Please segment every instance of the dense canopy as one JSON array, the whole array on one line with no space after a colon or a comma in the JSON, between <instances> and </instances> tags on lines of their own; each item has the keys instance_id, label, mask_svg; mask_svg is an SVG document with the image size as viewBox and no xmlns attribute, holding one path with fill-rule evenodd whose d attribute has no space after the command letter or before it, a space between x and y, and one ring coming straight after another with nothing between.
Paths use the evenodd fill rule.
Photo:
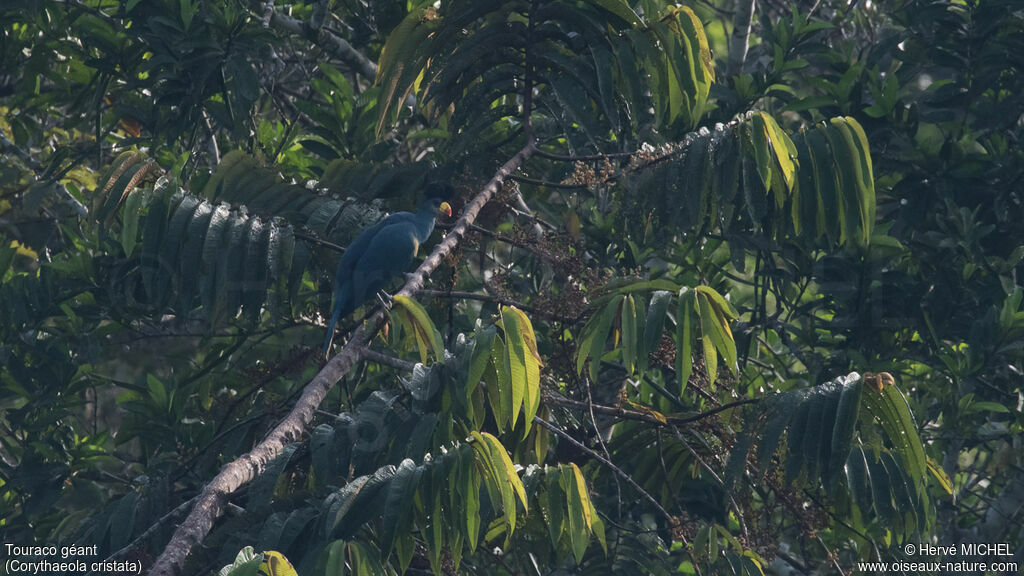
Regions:
<instances>
[{"instance_id":1,"label":"dense canopy","mask_svg":"<svg viewBox=\"0 0 1024 576\"><path fill-rule=\"evenodd\" d=\"M947 562L931 572L1018 573L1024 563L1024 146L1024 11L1011 0L699 0L677 4L650 0L269 0L17 0L0 5L0 536L6 570L26 571L66 554L94 573L289 575L846 574L909 570L903 562ZM400 219L413 250L373 235ZM446 206L422 191L450 187ZM328 323L335 345L323 355Z\"/></svg>"}]
</instances>

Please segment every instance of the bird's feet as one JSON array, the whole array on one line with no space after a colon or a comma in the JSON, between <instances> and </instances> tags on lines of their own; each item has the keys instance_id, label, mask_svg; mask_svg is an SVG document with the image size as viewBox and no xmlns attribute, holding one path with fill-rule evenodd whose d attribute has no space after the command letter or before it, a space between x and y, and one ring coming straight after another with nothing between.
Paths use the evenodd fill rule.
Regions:
<instances>
[{"instance_id":1,"label":"bird's feet","mask_svg":"<svg viewBox=\"0 0 1024 576\"><path fill-rule=\"evenodd\" d=\"M380 302L385 309L390 310L392 307L394 298L389 294L382 290L377 293L377 297Z\"/></svg>"}]
</instances>

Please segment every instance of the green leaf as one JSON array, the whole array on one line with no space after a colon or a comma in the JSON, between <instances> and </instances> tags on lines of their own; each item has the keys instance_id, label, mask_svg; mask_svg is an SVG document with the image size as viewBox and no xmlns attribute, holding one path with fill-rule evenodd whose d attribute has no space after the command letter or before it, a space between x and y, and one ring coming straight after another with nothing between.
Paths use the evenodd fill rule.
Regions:
<instances>
[{"instance_id":1,"label":"green leaf","mask_svg":"<svg viewBox=\"0 0 1024 576\"><path fill-rule=\"evenodd\" d=\"M444 346L440 335L423 307L414 300L402 295L397 295L393 297L394 304L393 311L397 312L400 319L404 319L406 327L414 334L420 354L422 363L426 363L427 345L429 345L435 359L441 362L444 358Z\"/></svg>"},{"instance_id":2,"label":"green leaf","mask_svg":"<svg viewBox=\"0 0 1024 576\"><path fill-rule=\"evenodd\" d=\"M577 370L581 372L586 359L590 357L590 376L592 381L596 382L609 331L623 299L624 295L618 294L607 303L600 314L595 314L584 328L584 336L577 354Z\"/></svg>"},{"instance_id":3,"label":"green leaf","mask_svg":"<svg viewBox=\"0 0 1024 576\"><path fill-rule=\"evenodd\" d=\"M518 497L526 511L527 505L525 490L503 445L493 436L485 432L472 431L471 435L475 441L473 446L490 479L500 498L505 519L506 532L507 538L513 534L516 522L516 509L515 498Z\"/></svg>"},{"instance_id":4,"label":"green leaf","mask_svg":"<svg viewBox=\"0 0 1024 576\"><path fill-rule=\"evenodd\" d=\"M391 31L383 48L379 59L375 84L383 89L378 107L379 115L375 132L377 136L381 135L386 124L392 120L407 96L413 89L415 80L422 70L427 58L431 53L432 34L437 28L437 15L434 7L426 7L410 11L400 24Z\"/></svg>"},{"instance_id":5,"label":"green leaf","mask_svg":"<svg viewBox=\"0 0 1024 576\"><path fill-rule=\"evenodd\" d=\"M557 468L546 468L545 475L545 488L543 492L542 513L546 516L549 535L553 547L557 549L562 536L566 530L565 514L568 505L565 501L565 493L561 486L561 466Z\"/></svg>"},{"instance_id":6,"label":"green leaf","mask_svg":"<svg viewBox=\"0 0 1024 576\"><path fill-rule=\"evenodd\" d=\"M481 521L480 514L480 478L475 465L474 450L463 450L460 455L456 467L457 472L450 479L454 477L456 483L451 491L459 496L462 512L461 517L463 521L460 527L469 546L470 553L475 551L477 546Z\"/></svg>"},{"instance_id":7,"label":"green leaf","mask_svg":"<svg viewBox=\"0 0 1024 576\"><path fill-rule=\"evenodd\" d=\"M904 467L919 493L923 491L927 464L922 443L918 435L916 425L908 404L901 391L893 384L879 389L873 386L867 386L862 395L862 401L872 415L876 418L900 457Z\"/></svg>"},{"instance_id":8,"label":"green leaf","mask_svg":"<svg viewBox=\"0 0 1024 576\"><path fill-rule=\"evenodd\" d=\"M808 147L809 156L815 188L817 207L818 236L825 235L831 243L840 244L845 243L845 219L840 217L842 200L839 196L839 188L837 176L833 166L834 162L828 143L819 127L805 132L804 137Z\"/></svg>"},{"instance_id":9,"label":"green leaf","mask_svg":"<svg viewBox=\"0 0 1024 576\"><path fill-rule=\"evenodd\" d=\"M863 388L863 381L855 372L846 377L837 378L836 381L841 387L831 438L831 453L827 468L826 484L835 487L845 462L848 460L859 413Z\"/></svg>"},{"instance_id":10,"label":"green leaf","mask_svg":"<svg viewBox=\"0 0 1024 576\"><path fill-rule=\"evenodd\" d=\"M834 118L830 121L836 137L830 141L837 152L835 158L838 168L844 179L844 190L849 210L859 215L860 243L863 247L869 244L874 221L875 200L873 182L867 179L872 178L868 164L864 159L870 151L862 150L859 135L855 134L853 128L842 118Z\"/></svg>"},{"instance_id":11,"label":"green leaf","mask_svg":"<svg viewBox=\"0 0 1024 576\"><path fill-rule=\"evenodd\" d=\"M992 401L979 401L970 403L966 412L970 413L982 411L987 411L999 413L1009 413L1011 412L1009 408L1003 404Z\"/></svg>"},{"instance_id":12,"label":"green leaf","mask_svg":"<svg viewBox=\"0 0 1024 576\"><path fill-rule=\"evenodd\" d=\"M542 362L537 346L536 336L529 318L520 309L504 306L502 312L503 326L515 324L515 329L518 333L525 351L524 360L526 380L524 388L523 405L525 421L524 432L524 439L529 432L532 422L540 406L540 369Z\"/></svg>"},{"instance_id":13,"label":"green leaf","mask_svg":"<svg viewBox=\"0 0 1024 576\"><path fill-rule=\"evenodd\" d=\"M676 343L677 347L676 370L678 376L681 396L685 390L689 379L692 373L693 363L692 355L693 341L692 315L695 304L695 292L685 287L679 290L677 306L677 332Z\"/></svg>"},{"instance_id":14,"label":"green leaf","mask_svg":"<svg viewBox=\"0 0 1024 576\"><path fill-rule=\"evenodd\" d=\"M623 363L628 373L633 373L636 366L636 362L637 352L636 348L637 338L636 311L633 296L627 293L624 298L622 305L620 317L622 332L622 344Z\"/></svg>"},{"instance_id":15,"label":"green leaf","mask_svg":"<svg viewBox=\"0 0 1024 576\"><path fill-rule=\"evenodd\" d=\"M928 456L926 460L928 469L932 474L934 478L938 481L940 486L947 494L952 495L954 494L954 489L952 481L941 466Z\"/></svg>"},{"instance_id":16,"label":"green leaf","mask_svg":"<svg viewBox=\"0 0 1024 576\"><path fill-rule=\"evenodd\" d=\"M511 427L515 428L519 412L523 404L526 389L529 385L527 378L526 358L527 352L523 337L520 332L519 321L513 312L507 307L502 307L502 326L504 331L506 356L504 362L509 375L509 386L511 390L511 406L506 408L510 411ZM526 422L525 427L528 432L530 422Z\"/></svg>"},{"instance_id":17,"label":"green leaf","mask_svg":"<svg viewBox=\"0 0 1024 576\"><path fill-rule=\"evenodd\" d=\"M346 542L343 540L335 540L326 546L327 558L324 574L334 576L347 576L347 567L345 559L345 554Z\"/></svg>"},{"instance_id":18,"label":"green leaf","mask_svg":"<svg viewBox=\"0 0 1024 576\"><path fill-rule=\"evenodd\" d=\"M812 389L809 397L800 408L806 413L806 419L804 424L803 433L799 436L802 442L802 467L806 472L806 478L809 482L814 480L820 467L819 454L821 450L821 444L831 442L831 437L826 438L821 435L822 424L828 420L827 413L830 400L827 391L821 385ZM792 458L796 455L791 453L788 458Z\"/></svg>"},{"instance_id":19,"label":"green leaf","mask_svg":"<svg viewBox=\"0 0 1024 576\"><path fill-rule=\"evenodd\" d=\"M873 230L876 207L876 195L874 185L873 167L869 144L865 132L857 120L852 117L844 117L847 129L852 135L852 139L858 151L858 158L860 166L860 176L857 180L862 187L861 208L862 223L865 227L868 239L873 235ZM892 76L890 79L895 80Z\"/></svg>"},{"instance_id":20,"label":"green leaf","mask_svg":"<svg viewBox=\"0 0 1024 576\"><path fill-rule=\"evenodd\" d=\"M754 159L756 164L757 173L763 185L765 190L770 190L772 183L772 157L769 148L769 138L764 119L760 114L755 114L751 119L750 123L746 125L746 130L752 150Z\"/></svg>"},{"instance_id":21,"label":"green leaf","mask_svg":"<svg viewBox=\"0 0 1024 576\"><path fill-rule=\"evenodd\" d=\"M644 356L648 356L656 351L660 343L662 334L664 329L664 321L673 293L668 291L657 291L652 295L646 318L644 334L644 346L641 352Z\"/></svg>"},{"instance_id":22,"label":"green leaf","mask_svg":"<svg viewBox=\"0 0 1024 576\"><path fill-rule=\"evenodd\" d=\"M411 459L405 459L400 463L391 479L383 509L382 518L382 529L380 539L380 548L387 556L394 547L396 538L400 532L404 532L408 523L415 494L422 471Z\"/></svg>"},{"instance_id":23,"label":"green leaf","mask_svg":"<svg viewBox=\"0 0 1024 576\"><path fill-rule=\"evenodd\" d=\"M496 329L492 326L485 328L478 326L475 333L474 342L466 386L465 396L467 400L467 404L472 404L472 396L475 390L477 389L490 360L493 340L496 334Z\"/></svg>"},{"instance_id":24,"label":"green leaf","mask_svg":"<svg viewBox=\"0 0 1024 576\"><path fill-rule=\"evenodd\" d=\"M634 26L640 26L642 23L641 19L628 3L622 0L587 0L620 18L626 22Z\"/></svg>"},{"instance_id":25,"label":"green leaf","mask_svg":"<svg viewBox=\"0 0 1024 576\"><path fill-rule=\"evenodd\" d=\"M240 550L232 564L225 566L219 571L218 576L257 576L263 559L263 554L256 555L251 546L246 546Z\"/></svg>"},{"instance_id":26,"label":"green leaf","mask_svg":"<svg viewBox=\"0 0 1024 576\"><path fill-rule=\"evenodd\" d=\"M729 318L734 318L736 315L731 306L717 291L705 286L695 288L700 306L703 338L708 338L709 332L704 329L705 317L709 319L710 336L717 352L722 355L733 374L739 374L737 352L733 336L729 327Z\"/></svg>"},{"instance_id":27,"label":"green leaf","mask_svg":"<svg viewBox=\"0 0 1024 576\"><path fill-rule=\"evenodd\" d=\"M713 385L717 378L718 349L724 349L726 345L721 330L708 299L700 294L696 294L696 303L701 325L701 339L705 364L709 383Z\"/></svg>"},{"instance_id":28,"label":"green leaf","mask_svg":"<svg viewBox=\"0 0 1024 576\"><path fill-rule=\"evenodd\" d=\"M121 236L121 244L124 250L126 257L131 258L137 243L141 208L144 195L140 192L129 192L122 213L123 214Z\"/></svg>"},{"instance_id":29,"label":"green leaf","mask_svg":"<svg viewBox=\"0 0 1024 576\"><path fill-rule=\"evenodd\" d=\"M762 112L757 113L764 122L768 138L786 186L787 192L792 191L796 181L797 167L796 162L797 154L795 145L789 137L769 114Z\"/></svg>"},{"instance_id":30,"label":"green leaf","mask_svg":"<svg viewBox=\"0 0 1024 576\"><path fill-rule=\"evenodd\" d=\"M589 500L585 504L583 500L586 493L586 488L578 469L573 463L560 466L561 480L561 487L565 495L567 506L568 533L571 545L577 564L582 562L583 556L589 543L590 533L590 511ZM580 487L582 483L582 494Z\"/></svg>"},{"instance_id":31,"label":"green leaf","mask_svg":"<svg viewBox=\"0 0 1024 576\"><path fill-rule=\"evenodd\" d=\"M862 192L857 183L856 175L859 171L859 163L856 159L857 153L850 138L841 128L841 121L838 125L830 124L819 125L819 130L826 138L832 151L831 160L831 169L834 173L837 184L836 206L838 207L838 218L840 226L840 243L842 244L853 238L858 222L863 223L863 214L861 207ZM869 238L864 235L868 229L861 224L860 244L866 246ZM857 162L856 168L852 165Z\"/></svg>"},{"instance_id":32,"label":"green leaf","mask_svg":"<svg viewBox=\"0 0 1024 576\"><path fill-rule=\"evenodd\" d=\"M492 341L491 361L490 365L492 369L485 372L485 378L487 378L488 394L491 405L499 431L503 431L504 427L511 422L513 398L510 381L510 376L506 362L505 344L501 337L495 337Z\"/></svg>"}]
</instances>

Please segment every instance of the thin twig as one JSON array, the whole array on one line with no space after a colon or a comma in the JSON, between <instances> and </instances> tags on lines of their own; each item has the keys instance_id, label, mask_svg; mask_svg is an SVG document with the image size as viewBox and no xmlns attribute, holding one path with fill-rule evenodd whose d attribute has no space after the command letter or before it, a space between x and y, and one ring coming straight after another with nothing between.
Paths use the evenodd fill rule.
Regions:
<instances>
[{"instance_id":1,"label":"thin twig","mask_svg":"<svg viewBox=\"0 0 1024 576\"><path fill-rule=\"evenodd\" d=\"M464 299L495 303L509 306L513 306L527 313L566 323L575 323L579 321L579 317L574 318L551 312L543 311L529 305L513 300L487 294L462 291L451 291L441 290L423 289L417 293L421 296L454 299Z\"/></svg>"},{"instance_id":2,"label":"thin twig","mask_svg":"<svg viewBox=\"0 0 1024 576\"><path fill-rule=\"evenodd\" d=\"M631 157L636 153L625 152L615 153L601 153L589 155L564 155L547 152L539 149L536 154L541 157L553 160L572 162L587 162L607 159Z\"/></svg>"},{"instance_id":3,"label":"thin twig","mask_svg":"<svg viewBox=\"0 0 1024 576\"><path fill-rule=\"evenodd\" d=\"M135 539L123 547L106 558L103 562L109 562L115 560L124 556L134 549L142 542L153 534L164 524L175 517L184 513L196 498L194 497L184 502L183 502L160 518L156 521ZM96 573L90 570L85 576L89 576Z\"/></svg>"},{"instance_id":4,"label":"thin twig","mask_svg":"<svg viewBox=\"0 0 1024 576\"><path fill-rule=\"evenodd\" d=\"M533 422L542 426L558 436L564 439L578 449L584 452L608 468L627 482L643 497L651 503L663 516L670 526L675 526L677 522L675 518L668 513L657 500L646 491L630 476L613 463L583 444L561 429L540 418L535 415ZM689 543L683 539L684 546Z\"/></svg>"},{"instance_id":5,"label":"thin twig","mask_svg":"<svg viewBox=\"0 0 1024 576\"><path fill-rule=\"evenodd\" d=\"M544 400L551 403L576 407L583 409L591 409L596 412L629 420L640 421L662 427L672 425L686 424L701 420L737 406L760 401L760 399L745 399L725 405L687 417L675 417L665 416L663 420L646 413L627 410L617 407L595 404L588 406L587 403L551 394L544 394Z\"/></svg>"},{"instance_id":6,"label":"thin twig","mask_svg":"<svg viewBox=\"0 0 1024 576\"><path fill-rule=\"evenodd\" d=\"M0 134L0 150L18 157L26 166L35 173L37 178L44 170L41 164L34 159L30 154L23 150L1 133ZM52 182L53 188L63 196L65 203L69 205L78 215L84 217L88 215L88 209L71 194L59 181L53 180Z\"/></svg>"},{"instance_id":7,"label":"thin twig","mask_svg":"<svg viewBox=\"0 0 1024 576\"><path fill-rule=\"evenodd\" d=\"M361 353L366 360L405 371L411 371L415 368L416 363L404 360L378 352L368 348Z\"/></svg>"},{"instance_id":8,"label":"thin twig","mask_svg":"<svg viewBox=\"0 0 1024 576\"><path fill-rule=\"evenodd\" d=\"M324 247L343 254L347 248L319 238L315 236L299 232L293 232L294 237L311 243L318 246Z\"/></svg>"},{"instance_id":9,"label":"thin twig","mask_svg":"<svg viewBox=\"0 0 1024 576\"><path fill-rule=\"evenodd\" d=\"M563 189L579 189L588 187L588 184L571 184L559 183L541 180L521 176L517 176L512 179L518 182L531 184L545 187Z\"/></svg>"},{"instance_id":10,"label":"thin twig","mask_svg":"<svg viewBox=\"0 0 1024 576\"><path fill-rule=\"evenodd\" d=\"M589 378L584 377L585 388L587 393L587 406L589 415L600 445L607 459L611 461L611 456L605 442L601 431L597 424L595 415L591 389L591 383ZM615 480L617 492L617 516L620 520L622 516L622 494L621 483L616 475Z\"/></svg>"}]
</instances>

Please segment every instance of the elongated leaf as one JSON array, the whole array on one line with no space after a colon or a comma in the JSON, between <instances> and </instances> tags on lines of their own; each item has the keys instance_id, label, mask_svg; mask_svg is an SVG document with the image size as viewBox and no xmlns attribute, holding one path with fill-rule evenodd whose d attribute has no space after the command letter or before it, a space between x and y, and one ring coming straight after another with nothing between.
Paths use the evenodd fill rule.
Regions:
<instances>
[{"instance_id":1,"label":"elongated leaf","mask_svg":"<svg viewBox=\"0 0 1024 576\"><path fill-rule=\"evenodd\" d=\"M504 365L509 375L509 387L511 391L511 404L508 408L510 412L511 426L515 427L519 412L523 404L526 389L529 385L527 377L526 357L528 353L520 328L518 319L512 311L505 312L506 307L502 308L502 322L505 338L505 352ZM526 422L524 427L528 430L531 422Z\"/></svg>"},{"instance_id":2,"label":"elongated leaf","mask_svg":"<svg viewBox=\"0 0 1024 576\"><path fill-rule=\"evenodd\" d=\"M726 345L720 326L707 298L697 293L695 298L701 325L701 337L705 366L709 383L713 384L717 380L718 349L724 349Z\"/></svg>"},{"instance_id":3,"label":"elongated leaf","mask_svg":"<svg viewBox=\"0 0 1024 576\"><path fill-rule=\"evenodd\" d=\"M845 239L845 234L840 233L845 229L845 220L840 218L840 202L837 175L833 168L833 157L827 141L820 130L816 128L803 133L808 147L814 179L818 207L818 220L824 227L823 231L830 243L842 243L840 239Z\"/></svg>"},{"instance_id":4,"label":"elongated leaf","mask_svg":"<svg viewBox=\"0 0 1024 576\"><path fill-rule=\"evenodd\" d=\"M474 450L463 451L458 463L457 490L452 491L458 494L464 506L462 510L463 523L461 527L464 533L471 552L476 550L481 522L480 513L480 478L474 463Z\"/></svg>"},{"instance_id":5,"label":"elongated leaf","mask_svg":"<svg viewBox=\"0 0 1024 576\"><path fill-rule=\"evenodd\" d=\"M916 425L908 404L901 391L893 384L880 389L868 385L862 394L863 404L878 421L898 454L909 476L913 481L918 492L923 492L927 463L922 443L918 435Z\"/></svg>"},{"instance_id":6,"label":"elongated leaf","mask_svg":"<svg viewBox=\"0 0 1024 576\"><path fill-rule=\"evenodd\" d=\"M492 342L490 370L485 371L485 377L487 381L489 399L499 431L503 431L504 427L510 423L512 418L512 393L509 373L506 364L505 342L499 337L495 337Z\"/></svg>"},{"instance_id":7,"label":"elongated leaf","mask_svg":"<svg viewBox=\"0 0 1024 576\"><path fill-rule=\"evenodd\" d=\"M775 158L788 192L792 191L796 181L797 165L795 161L797 157L795 145L770 115L759 111L758 115L763 120L766 132Z\"/></svg>"},{"instance_id":8,"label":"elongated leaf","mask_svg":"<svg viewBox=\"0 0 1024 576\"><path fill-rule=\"evenodd\" d=\"M553 547L557 549L561 539L566 530L565 516L568 505L565 500L565 493L562 487L562 475L561 468L545 467L545 487L541 494L543 498L541 502L541 511L546 517L549 536Z\"/></svg>"},{"instance_id":9,"label":"elongated leaf","mask_svg":"<svg viewBox=\"0 0 1024 576\"><path fill-rule=\"evenodd\" d=\"M383 509L380 547L386 556L390 553L400 532L404 532L411 513L412 504L422 471L411 459L405 459L400 463L391 479Z\"/></svg>"},{"instance_id":10,"label":"elongated leaf","mask_svg":"<svg viewBox=\"0 0 1024 576\"><path fill-rule=\"evenodd\" d=\"M694 306L695 292L685 287L679 291L677 306L677 334L676 341L677 349L676 370L678 377L680 392L680 397L685 391L688 381L692 373L693 363L692 353L693 345L693 333L692 318Z\"/></svg>"},{"instance_id":11,"label":"elongated leaf","mask_svg":"<svg viewBox=\"0 0 1024 576\"><path fill-rule=\"evenodd\" d=\"M854 373L846 377L837 379L842 387L836 411L834 424L831 437L831 454L826 477L826 484L834 486L840 475L844 463L848 460L855 430L859 415L863 385L862 381L858 374Z\"/></svg>"},{"instance_id":12,"label":"elongated leaf","mask_svg":"<svg viewBox=\"0 0 1024 576\"><path fill-rule=\"evenodd\" d=\"M736 316L730 304L714 290L708 287L700 286L695 289L698 299L699 310L701 314L702 338L710 338L716 350L725 360L728 367L734 374L738 374L737 350L729 325L729 318Z\"/></svg>"},{"instance_id":13,"label":"elongated leaf","mask_svg":"<svg viewBox=\"0 0 1024 576\"><path fill-rule=\"evenodd\" d=\"M637 337L636 310L632 294L626 294L623 300L620 316L622 331L622 348L623 362L624 366L629 373L632 373L636 367L637 349L636 350Z\"/></svg>"},{"instance_id":14,"label":"elongated leaf","mask_svg":"<svg viewBox=\"0 0 1024 576\"><path fill-rule=\"evenodd\" d=\"M524 390L523 406L525 419L524 436L529 433L532 422L540 406L540 369L543 364L538 350L536 336L529 318L520 310L514 307L503 307L502 314L504 323L506 317L510 317L518 323L518 332L525 348L526 384Z\"/></svg>"},{"instance_id":15,"label":"elongated leaf","mask_svg":"<svg viewBox=\"0 0 1024 576\"><path fill-rule=\"evenodd\" d=\"M655 352L659 346L664 328L664 320L666 316L668 307L672 297L672 293L667 291L657 291L652 295L644 326L644 344L641 354L647 356Z\"/></svg>"},{"instance_id":16,"label":"elongated leaf","mask_svg":"<svg viewBox=\"0 0 1024 576\"><path fill-rule=\"evenodd\" d=\"M137 243L141 208L143 201L143 194L140 192L128 192L123 211L123 220L120 241L125 253L125 256L130 258L134 251Z\"/></svg>"},{"instance_id":17,"label":"elongated leaf","mask_svg":"<svg viewBox=\"0 0 1024 576\"><path fill-rule=\"evenodd\" d=\"M600 313L591 318L587 325L594 327L589 333L586 326L584 330L585 336L577 352L577 370L581 371L586 359L590 357L590 376L592 381L596 381L609 332L614 318L617 313L624 296L620 294L611 299Z\"/></svg>"},{"instance_id":18,"label":"elongated leaf","mask_svg":"<svg viewBox=\"0 0 1024 576\"><path fill-rule=\"evenodd\" d=\"M484 467L490 484L500 499L505 522L506 535L510 537L514 531L516 520L516 510L515 497L519 495L525 506L525 492L505 449L496 438L487 433L472 431L471 435L475 441L473 446L478 456L478 460Z\"/></svg>"},{"instance_id":19,"label":"elongated leaf","mask_svg":"<svg viewBox=\"0 0 1024 576\"><path fill-rule=\"evenodd\" d=\"M466 387L466 394L467 404L472 404L471 398L474 392L478 387L491 356L492 343L497 330L492 326L484 328L478 326L475 334L474 341Z\"/></svg>"},{"instance_id":20,"label":"elongated leaf","mask_svg":"<svg viewBox=\"0 0 1024 576\"><path fill-rule=\"evenodd\" d=\"M578 471L574 464L570 464L560 467L561 477L561 488L564 493L567 506L567 513L566 517L568 526L567 531L573 552L578 565L582 560L589 542L590 533L589 516L589 506L584 507L578 483L582 483L582 478L578 481L576 475ZM583 485L583 494L587 493Z\"/></svg>"},{"instance_id":21,"label":"elongated leaf","mask_svg":"<svg viewBox=\"0 0 1024 576\"><path fill-rule=\"evenodd\" d=\"M856 152L852 147L852 143L845 138L839 128L828 124L818 126L819 132L825 137L832 151L831 162L835 180L837 193L836 200L840 230L839 243L844 244L853 237L860 218L859 198L860 192L855 179L855 169L852 163L856 161ZM859 169L859 162L855 168Z\"/></svg>"},{"instance_id":22,"label":"elongated leaf","mask_svg":"<svg viewBox=\"0 0 1024 576\"><path fill-rule=\"evenodd\" d=\"M860 243L864 246L868 245L873 227L875 215L875 196L869 157L870 151L865 147L866 137L862 139L863 131L858 124L856 128L844 118L832 118L830 122L843 141L847 155L837 156L836 161L844 164L844 172L846 166L852 164L849 169L855 183L856 197L856 207L860 222Z\"/></svg>"},{"instance_id":23,"label":"elongated leaf","mask_svg":"<svg viewBox=\"0 0 1024 576\"><path fill-rule=\"evenodd\" d=\"M747 128L747 134L750 144L753 158L756 163L757 173L765 190L771 190L773 169L772 154L769 148L769 138L763 115L755 114Z\"/></svg>"},{"instance_id":24,"label":"elongated leaf","mask_svg":"<svg viewBox=\"0 0 1024 576\"><path fill-rule=\"evenodd\" d=\"M510 486L513 492L523 506L524 510L528 510L528 505L524 487L521 480L518 475L507 451L497 438L486 432L481 435L488 444L495 462L495 471L502 475L502 479Z\"/></svg>"},{"instance_id":25,"label":"elongated leaf","mask_svg":"<svg viewBox=\"0 0 1024 576\"><path fill-rule=\"evenodd\" d=\"M628 3L622 0L588 0L592 3L617 16L626 22L631 25L637 26L641 24L641 20L637 14Z\"/></svg>"},{"instance_id":26,"label":"elongated leaf","mask_svg":"<svg viewBox=\"0 0 1024 576\"><path fill-rule=\"evenodd\" d=\"M444 360L444 347L439 333L423 307L417 302L407 297L397 294L394 298L395 309L403 310L416 335L417 340L421 347L420 355L425 364L426 349L422 349L422 344L428 344L436 360Z\"/></svg>"}]
</instances>

